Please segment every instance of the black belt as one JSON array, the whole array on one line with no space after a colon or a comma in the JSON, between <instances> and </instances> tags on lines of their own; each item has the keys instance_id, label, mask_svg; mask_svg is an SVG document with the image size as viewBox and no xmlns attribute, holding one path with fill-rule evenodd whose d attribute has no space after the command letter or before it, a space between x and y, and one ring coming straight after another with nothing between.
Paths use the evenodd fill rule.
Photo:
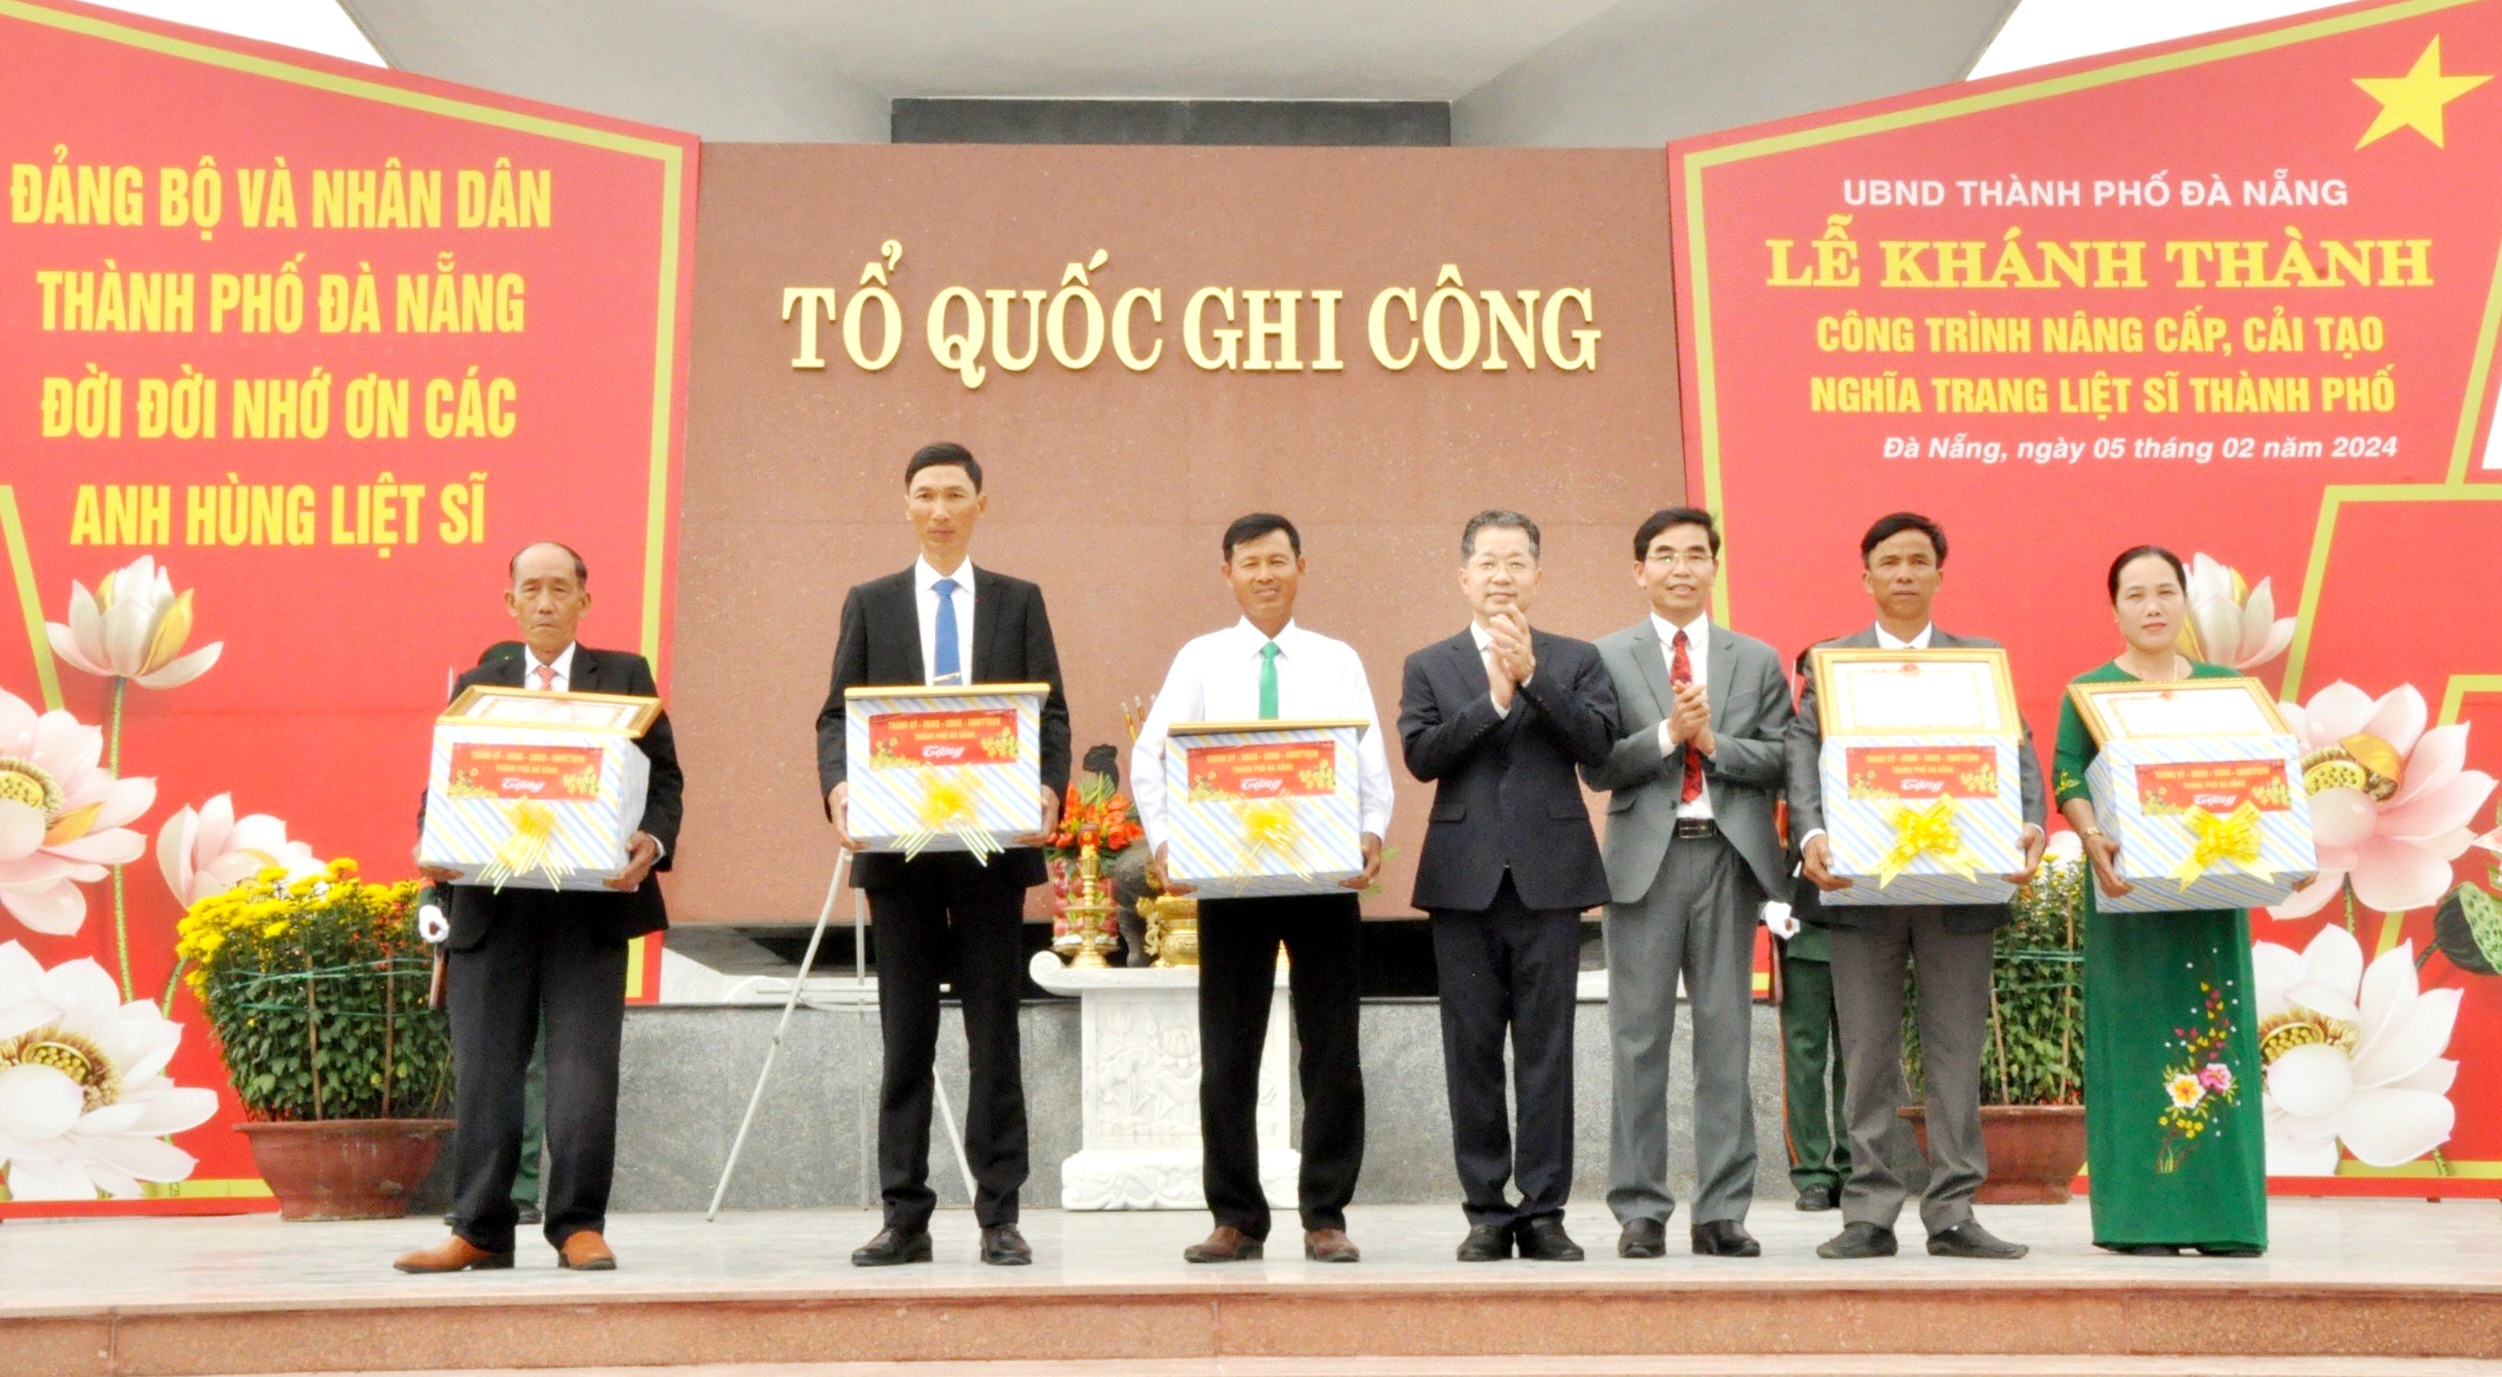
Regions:
<instances>
[{"instance_id":1,"label":"black belt","mask_svg":"<svg viewBox=\"0 0 2502 1377\"><path fill-rule=\"evenodd\" d=\"M1676 818L1673 836L1680 841L1718 836L1721 832L1712 818Z\"/></svg>"}]
</instances>

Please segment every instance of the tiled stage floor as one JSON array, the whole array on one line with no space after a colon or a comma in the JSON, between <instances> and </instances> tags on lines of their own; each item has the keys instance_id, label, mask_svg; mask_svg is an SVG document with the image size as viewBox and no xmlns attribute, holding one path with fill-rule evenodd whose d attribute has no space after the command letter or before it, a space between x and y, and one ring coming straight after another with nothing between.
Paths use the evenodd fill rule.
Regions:
<instances>
[{"instance_id":1,"label":"tiled stage floor","mask_svg":"<svg viewBox=\"0 0 2502 1377\"><path fill-rule=\"evenodd\" d=\"M1191 1268L1178 1255L1208 1227L1203 1214L1027 1214L1037 1266L998 1270L973 1263L974 1223L965 1211L941 1211L936 1265L854 1270L846 1255L875 1229L874 1215L852 1211L624 1216L611 1222L623 1269L605 1276L564 1273L534 1240L513 1272L412 1279L389 1270L392 1256L441 1237L438 1223L286 1224L274 1218L12 1221L0 1229L0 1354L18 1337L28 1373L400 1370L878 1359L874 1365L812 1370L810 1377L905 1371L950 1377L944 1359L1026 1359L961 1370L990 1377L1090 1372L1106 1377L1207 1377L1343 1371L1363 1377L1555 1372L1697 1374L1739 1370L1724 1359L1640 1355L1836 1351L1836 1357L1748 1367L1757 1372L2236 1372L2232 1366L2072 1365L2087 1355L2272 1353L2343 1364L2241 1368L2240 1372L2364 1372L2368 1354L2502 1359L2502 1206L2486 1201L2277 1201L2269 1256L2255 1261L2121 1258L2090 1248L2086 1205L1985 1209L1990 1227L2035 1249L2023 1262L1983 1263L1927 1258L1914 1228L1900 1259L1830 1264L1812 1255L1839 1220L1766 1205L1749 1221L1768 1249L1762 1260L1619 1261L1603 1210L1573 1217L1589 1263L1458 1265L1449 1258L1464 1228L1456 1207L1357 1207L1349 1223L1367 1259L1356 1267L1306 1264L1285 1225L1278 1256L1259 1264ZM2049 1354L2016 1366L1866 1367L1930 1352ZM1559 1367L1515 1358L1484 1369L1425 1354L1619 1355ZM1412 1355L1358 1366L1360 1355Z\"/></svg>"}]
</instances>

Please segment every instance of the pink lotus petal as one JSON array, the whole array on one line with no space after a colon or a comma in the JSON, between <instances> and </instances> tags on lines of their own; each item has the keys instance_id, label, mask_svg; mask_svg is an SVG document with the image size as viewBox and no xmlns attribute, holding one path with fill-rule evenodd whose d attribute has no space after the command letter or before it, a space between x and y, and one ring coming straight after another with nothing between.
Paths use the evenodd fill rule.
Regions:
<instances>
[{"instance_id":1,"label":"pink lotus petal","mask_svg":"<svg viewBox=\"0 0 2502 1377\"><path fill-rule=\"evenodd\" d=\"M130 675L144 666L149 639L154 629L155 616L152 601L142 595L144 588L120 589L121 580L117 580L116 598L104 611L104 643L107 660L117 674Z\"/></svg>"},{"instance_id":2,"label":"pink lotus petal","mask_svg":"<svg viewBox=\"0 0 2502 1377\"><path fill-rule=\"evenodd\" d=\"M97 770L103 756L103 732L82 725L66 712L48 712L35 721L30 741L21 753L59 781L76 806L80 783Z\"/></svg>"},{"instance_id":3,"label":"pink lotus petal","mask_svg":"<svg viewBox=\"0 0 2502 1377\"><path fill-rule=\"evenodd\" d=\"M2310 803L2315 841L2321 849L2357 847L2375 833L2379 807L2360 789L2339 787L2323 790L2311 796Z\"/></svg>"},{"instance_id":4,"label":"pink lotus petal","mask_svg":"<svg viewBox=\"0 0 2502 1377\"><path fill-rule=\"evenodd\" d=\"M2387 804L2395 806L2409 802L2417 795L2454 777L2465 768L2468 739L2467 723L2454 723L2427 731L2406 758L2399 787Z\"/></svg>"},{"instance_id":5,"label":"pink lotus petal","mask_svg":"<svg viewBox=\"0 0 2502 1377\"><path fill-rule=\"evenodd\" d=\"M2309 728L2308 744L2314 749L2336 744L2344 738L2366 729L2377 707L2374 701L2360 689L2345 681L2337 681L2315 695L2305 709Z\"/></svg>"},{"instance_id":6,"label":"pink lotus petal","mask_svg":"<svg viewBox=\"0 0 2502 1377\"><path fill-rule=\"evenodd\" d=\"M112 829L95 833L46 848L55 855L75 862L105 866L126 865L142 858L146 852L146 838L130 829Z\"/></svg>"},{"instance_id":7,"label":"pink lotus petal","mask_svg":"<svg viewBox=\"0 0 2502 1377\"><path fill-rule=\"evenodd\" d=\"M2412 798L2380 806L2375 832L2382 836L2416 840L2463 829L2491 797L2497 781L2482 771L2462 771L2447 780L2415 793Z\"/></svg>"},{"instance_id":8,"label":"pink lotus petal","mask_svg":"<svg viewBox=\"0 0 2502 1377\"><path fill-rule=\"evenodd\" d=\"M159 829L155 849L160 871L170 891L187 906L191 901L188 893L193 842L200 829L200 814L187 805L168 817Z\"/></svg>"},{"instance_id":9,"label":"pink lotus petal","mask_svg":"<svg viewBox=\"0 0 2502 1377\"><path fill-rule=\"evenodd\" d=\"M2350 876L2358 902L2384 915L2429 907L2438 902L2450 886L2452 873L2449 861L2406 841L2377 837L2364 845L2362 859Z\"/></svg>"},{"instance_id":10,"label":"pink lotus petal","mask_svg":"<svg viewBox=\"0 0 2502 1377\"><path fill-rule=\"evenodd\" d=\"M2356 1091L2338 1118L2339 1139L2358 1160L2375 1167L2391 1168L2419 1159L2448 1140L2455 1125L2456 1109L2447 1098L2418 1091L2369 1088Z\"/></svg>"},{"instance_id":11,"label":"pink lotus petal","mask_svg":"<svg viewBox=\"0 0 2502 1377\"><path fill-rule=\"evenodd\" d=\"M196 679L213 667L222 653L222 642L213 642L197 650L181 656L152 672L133 677L134 684L154 690L169 689Z\"/></svg>"},{"instance_id":12,"label":"pink lotus petal","mask_svg":"<svg viewBox=\"0 0 2502 1377\"><path fill-rule=\"evenodd\" d=\"M0 800L0 865L30 856L41 846L46 830L45 815L36 809L14 800Z\"/></svg>"},{"instance_id":13,"label":"pink lotus petal","mask_svg":"<svg viewBox=\"0 0 2502 1377\"><path fill-rule=\"evenodd\" d=\"M102 1177L107 1169L116 1176L150 1182L169 1182L185 1180L197 1166L195 1157L154 1137L118 1134L93 1138L73 1134L72 1140L91 1154L89 1170Z\"/></svg>"},{"instance_id":14,"label":"pink lotus petal","mask_svg":"<svg viewBox=\"0 0 2502 1377\"><path fill-rule=\"evenodd\" d=\"M2378 1037L2366 1036L2353 1066L2358 1084L2373 1086L2394 1084L2418 1073L2448 1049L2463 992L2452 988L2429 991L2397 1012Z\"/></svg>"},{"instance_id":15,"label":"pink lotus petal","mask_svg":"<svg viewBox=\"0 0 2502 1377\"><path fill-rule=\"evenodd\" d=\"M2423 695L2411 685L2403 685L2380 698L2371 717L2361 729L2387 742L2404 757L2411 753L2424 733L2429 711Z\"/></svg>"},{"instance_id":16,"label":"pink lotus petal","mask_svg":"<svg viewBox=\"0 0 2502 1377\"><path fill-rule=\"evenodd\" d=\"M56 658L86 673L99 676L110 676L111 670L91 660L82 652L70 627L59 623L46 622L47 639Z\"/></svg>"},{"instance_id":17,"label":"pink lotus petal","mask_svg":"<svg viewBox=\"0 0 2502 1377\"><path fill-rule=\"evenodd\" d=\"M2459 1065L2456 1059L2435 1058L2410 1076L2389 1083L2383 1088L2415 1090L2446 1096L2454 1085Z\"/></svg>"},{"instance_id":18,"label":"pink lotus petal","mask_svg":"<svg viewBox=\"0 0 2502 1377\"><path fill-rule=\"evenodd\" d=\"M34 891L0 887L0 906L25 927L40 934L55 936L73 935L82 927L86 912L86 903L82 892L73 884L62 882Z\"/></svg>"},{"instance_id":19,"label":"pink lotus petal","mask_svg":"<svg viewBox=\"0 0 2502 1377\"><path fill-rule=\"evenodd\" d=\"M2336 898L2343 888L2345 877L2343 872L2324 869L2313 883L2298 890L2284 902L2270 907L2266 911L2272 919L2282 921L2303 919L2314 915Z\"/></svg>"}]
</instances>

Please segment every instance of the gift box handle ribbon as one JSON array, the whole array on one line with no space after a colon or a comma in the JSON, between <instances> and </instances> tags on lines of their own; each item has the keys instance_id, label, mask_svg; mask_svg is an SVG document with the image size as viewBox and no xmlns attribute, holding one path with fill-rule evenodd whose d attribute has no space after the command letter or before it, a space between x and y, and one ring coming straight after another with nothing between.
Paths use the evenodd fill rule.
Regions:
<instances>
[{"instance_id":1,"label":"gift box handle ribbon","mask_svg":"<svg viewBox=\"0 0 2502 1377\"><path fill-rule=\"evenodd\" d=\"M536 871L544 874L552 887L560 888L572 868L556 857L554 845L555 815L552 807L534 800L522 800L507 804L507 816L511 829L477 877L498 893L510 881Z\"/></svg>"},{"instance_id":2,"label":"gift box handle ribbon","mask_svg":"<svg viewBox=\"0 0 2502 1377\"><path fill-rule=\"evenodd\" d=\"M2254 802L2245 800L2221 819L2194 804L2183 817L2196 841L2190 853L2172 873L2184 893L2213 865L2230 861L2260 880L2273 879L2272 868L2262 859L2259 810Z\"/></svg>"},{"instance_id":3,"label":"gift box handle ribbon","mask_svg":"<svg viewBox=\"0 0 2502 1377\"><path fill-rule=\"evenodd\" d=\"M1299 880L1309 880L1312 872L1297 858L1303 844L1299 820L1294 808L1284 801L1272 799L1238 803L1237 809L1242 828L1239 871L1246 874L1259 873L1258 860L1263 853L1273 854Z\"/></svg>"},{"instance_id":4,"label":"gift box handle ribbon","mask_svg":"<svg viewBox=\"0 0 2502 1377\"><path fill-rule=\"evenodd\" d=\"M974 784L959 770L944 770L924 767L923 793L917 809L917 828L898 839L907 862L915 859L933 842L943 835L954 835L978 864L986 865L988 856L1005 849L979 824L978 796Z\"/></svg>"},{"instance_id":5,"label":"gift box handle ribbon","mask_svg":"<svg viewBox=\"0 0 2502 1377\"><path fill-rule=\"evenodd\" d=\"M1966 847L1956 824L1957 800L1946 796L1925 807L1896 803L1887 817L1896 834L1893 844L1880 860L1875 872L1880 889L1923 856L1933 856L1948 870L1967 880L1975 879L1980 858Z\"/></svg>"}]
</instances>

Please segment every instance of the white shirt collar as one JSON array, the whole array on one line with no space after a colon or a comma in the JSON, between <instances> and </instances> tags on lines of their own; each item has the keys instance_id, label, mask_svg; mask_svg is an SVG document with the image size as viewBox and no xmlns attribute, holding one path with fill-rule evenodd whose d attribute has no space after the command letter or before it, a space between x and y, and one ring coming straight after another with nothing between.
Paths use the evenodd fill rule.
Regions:
<instances>
[{"instance_id":1,"label":"white shirt collar","mask_svg":"<svg viewBox=\"0 0 2502 1377\"><path fill-rule=\"evenodd\" d=\"M1244 638L1251 652L1256 653L1258 647L1272 640L1245 616L1238 620L1235 630L1237 635ZM1291 619L1273 639L1278 644L1281 655L1291 654L1292 639L1299 631L1299 625Z\"/></svg>"},{"instance_id":2,"label":"white shirt collar","mask_svg":"<svg viewBox=\"0 0 2502 1377\"><path fill-rule=\"evenodd\" d=\"M1487 649L1491 643L1490 632L1480 623L1472 619L1468 626L1469 633L1477 649L1481 652Z\"/></svg>"},{"instance_id":3,"label":"white shirt collar","mask_svg":"<svg viewBox=\"0 0 2502 1377\"><path fill-rule=\"evenodd\" d=\"M578 643L570 643L549 665L555 672L556 678L564 681L570 688L571 670ZM525 670L523 681L525 687L535 687L536 671L540 663L534 650L529 649L525 642Z\"/></svg>"},{"instance_id":4,"label":"white shirt collar","mask_svg":"<svg viewBox=\"0 0 2502 1377\"><path fill-rule=\"evenodd\" d=\"M1711 623L1708 609L1683 626L1672 622L1653 611L1650 622L1663 645L1673 645L1675 635L1681 630L1688 636L1690 644L1698 644L1707 640Z\"/></svg>"},{"instance_id":5,"label":"white shirt collar","mask_svg":"<svg viewBox=\"0 0 2502 1377\"><path fill-rule=\"evenodd\" d=\"M968 556L953 573L942 575L930 564L925 555L917 558L915 568L916 591L926 594L932 592L937 581L943 577L954 580L959 594L971 595L974 582L974 566Z\"/></svg>"},{"instance_id":6,"label":"white shirt collar","mask_svg":"<svg viewBox=\"0 0 2502 1377\"><path fill-rule=\"evenodd\" d=\"M1934 631L1933 623L1924 627L1908 641L1895 637L1879 625L1875 628L1879 647L1890 650L1917 649L1924 650L1930 647Z\"/></svg>"}]
</instances>

